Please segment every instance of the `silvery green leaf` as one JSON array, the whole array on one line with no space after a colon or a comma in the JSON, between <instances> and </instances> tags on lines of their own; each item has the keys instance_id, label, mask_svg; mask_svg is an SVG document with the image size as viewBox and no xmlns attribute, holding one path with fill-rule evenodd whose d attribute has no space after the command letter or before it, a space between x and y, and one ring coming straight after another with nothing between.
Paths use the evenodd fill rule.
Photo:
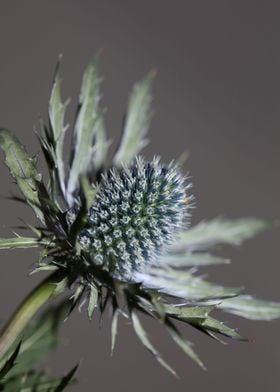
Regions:
<instances>
[{"instance_id":1,"label":"silvery green leaf","mask_svg":"<svg viewBox=\"0 0 280 392\"><path fill-rule=\"evenodd\" d=\"M233 297L240 293L241 288L228 288L207 282L200 277L193 276L193 274L187 271L180 271L169 269L151 268L146 272L137 274L137 278L141 281L144 287L156 289L163 293L185 299L192 300L201 300L217 298L224 298Z\"/></svg>"},{"instance_id":2,"label":"silvery green leaf","mask_svg":"<svg viewBox=\"0 0 280 392\"><path fill-rule=\"evenodd\" d=\"M114 350L116 339L117 334L118 318L120 313L119 309L115 309L113 315L111 329L111 355L112 355Z\"/></svg>"},{"instance_id":3,"label":"silvery green leaf","mask_svg":"<svg viewBox=\"0 0 280 392\"><path fill-rule=\"evenodd\" d=\"M216 305L200 306L177 306L169 304L165 304L164 308L167 315L171 316L180 320L186 321L195 319L204 320L209 316L209 313L213 311L216 307Z\"/></svg>"},{"instance_id":4,"label":"silvery green leaf","mask_svg":"<svg viewBox=\"0 0 280 392\"><path fill-rule=\"evenodd\" d=\"M187 355L193 360L201 367L205 370L206 370L205 366L204 365L198 356L192 348L191 343L184 338L177 329L173 323L170 322L166 324L166 326L172 338L175 342L184 352Z\"/></svg>"},{"instance_id":5,"label":"silvery green leaf","mask_svg":"<svg viewBox=\"0 0 280 392\"><path fill-rule=\"evenodd\" d=\"M95 142L97 137L100 149L100 141L104 136L104 125L102 117L102 114L99 109L100 91L99 93L100 79L97 70L96 64L90 64L86 69L83 78L79 102L79 109L75 124L73 142L72 160L68 183L67 196L71 205L72 201L72 195L75 190L79 188L79 180L80 176L85 174L92 168L94 155L96 149Z\"/></svg>"},{"instance_id":6,"label":"silvery green leaf","mask_svg":"<svg viewBox=\"0 0 280 392\"><path fill-rule=\"evenodd\" d=\"M67 104L62 102L61 95L61 79L59 73L59 67L60 63L58 62L55 73L54 80L49 103L49 117L51 137L52 145L54 152L55 164L57 172L57 175L61 190L64 195L65 192L65 173L63 157L64 137L68 126L65 126L64 121Z\"/></svg>"},{"instance_id":7,"label":"silvery green leaf","mask_svg":"<svg viewBox=\"0 0 280 392\"><path fill-rule=\"evenodd\" d=\"M136 315L135 311L132 311L131 316L131 318L135 332L138 337L142 343L154 356L161 365L175 376L176 376L176 372L165 362L161 356L154 347L148 338L146 333L137 315Z\"/></svg>"},{"instance_id":8,"label":"silvery green leaf","mask_svg":"<svg viewBox=\"0 0 280 392\"><path fill-rule=\"evenodd\" d=\"M219 308L229 313L235 314L242 317L253 320L262 320L269 321L275 319L280 318L280 303L276 302L267 301L256 299L249 295L241 295L237 297L223 300L218 306Z\"/></svg>"},{"instance_id":9,"label":"silvery green leaf","mask_svg":"<svg viewBox=\"0 0 280 392\"><path fill-rule=\"evenodd\" d=\"M191 228L181 233L171 249L175 252L182 252L186 250L191 250L204 249L213 245L222 244L239 245L245 240L249 239L270 226L270 223L264 220L253 218L244 218L232 220L228 220L219 218L209 221L203 221Z\"/></svg>"},{"instance_id":10,"label":"silvery green leaf","mask_svg":"<svg viewBox=\"0 0 280 392\"><path fill-rule=\"evenodd\" d=\"M71 308L70 306L69 312L67 316L67 319L69 315L70 315L77 305L82 299L85 291L85 287L83 284L79 284L76 289L72 296L70 298L71 304Z\"/></svg>"},{"instance_id":11,"label":"silvery green leaf","mask_svg":"<svg viewBox=\"0 0 280 392\"><path fill-rule=\"evenodd\" d=\"M91 321L92 317L95 307L96 309L98 298L98 288L92 283L91 283L89 288L90 290L89 295L88 312L88 316Z\"/></svg>"},{"instance_id":12,"label":"silvery green leaf","mask_svg":"<svg viewBox=\"0 0 280 392\"><path fill-rule=\"evenodd\" d=\"M158 264L168 266L175 268L194 267L206 266L210 265L223 264L227 264L230 262L229 259L225 259L225 258L209 254L210 253L183 253L179 254L173 254L161 256L158 260Z\"/></svg>"},{"instance_id":13,"label":"silvery green leaf","mask_svg":"<svg viewBox=\"0 0 280 392\"><path fill-rule=\"evenodd\" d=\"M93 186L89 181L87 177L85 176L81 176L80 178L80 182L81 186L82 196L85 200L85 202L87 210L92 206L94 199L98 190L98 188Z\"/></svg>"},{"instance_id":14,"label":"silvery green leaf","mask_svg":"<svg viewBox=\"0 0 280 392\"><path fill-rule=\"evenodd\" d=\"M23 147L19 142L16 137L12 135L10 131L6 129L0 129L0 145L5 155L5 162L17 183L27 202L33 209L39 219L44 223L44 213L41 204L40 195L42 191L45 192L44 186L41 181L41 177L36 168L34 161L27 154Z\"/></svg>"},{"instance_id":15,"label":"silvery green leaf","mask_svg":"<svg viewBox=\"0 0 280 392\"><path fill-rule=\"evenodd\" d=\"M205 330L210 331L221 334L227 337L234 339L240 340L244 340L235 330L229 327L224 323L211 317L207 317L205 320L199 321L198 326L199 324L202 328L203 329L207 329Z\"/></svg>"},{"instance_id":16,"label":"silvery green leaf","mask_svg":"<svg viewBox=\"0 0 280 392\"><path fill-rule=\"evenodd\" d=\"M150 124L151 116L151 109L150 107L152 98L151 93L151 86L154 76L154 72L150 72L147 77L135 85L129 99L121 141L114 157L113 162L116 166L120 166L124 162L130 163L144 146L148 143L145 138Z\"/></svg>"},{"instance_id":17,"label":"silvery green leaf","mask_svg":"<svg viewBox=\"0 0 280 392\"><path fill-rule=\"evenodd\" d=\"M100 114L98 118L98 122L96 125L96 136L93 154L92 159L92 164L95 171L99 170L104 164L106 160L107 153L109 145L109 142L107 141L105 127L104 116Z\"/></svg>"},{"instance_id":18,"label":"silvery green leaf","mask_svg":"<svg viewBox=\"0 0 280 392\"><path fill-rule=\"evenodd\" d=\"M0 238L0 249L8 249L25 248L38 247L49 243L49 241L41 240L35 238L21 237L16 237L14 238Z\"/></svg>"}]
</instances>

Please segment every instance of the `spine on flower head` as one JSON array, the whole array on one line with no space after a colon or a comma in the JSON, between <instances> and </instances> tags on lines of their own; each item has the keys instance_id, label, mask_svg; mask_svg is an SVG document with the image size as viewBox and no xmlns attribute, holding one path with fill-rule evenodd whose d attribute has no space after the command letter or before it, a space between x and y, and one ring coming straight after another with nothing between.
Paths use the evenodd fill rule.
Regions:
<instances>
[{"instance_id":1,"label":"spine on flower head","mask_svg":"<svg viewBox=\"0 0 280 392\"><path fill-rule=\"evenodd\" d=\"M83 249L91 254L93 262L112 272L113 276L120 279L133 279L134 272L141 270L148 264L153 263L155 259L172 240L178 231L186 221L188 217L192 198L188 193L191 184L182 176L176 164L172 162L168 165L161 164L159 157L155 157L151 162L146 162L139 156L131 166L123 166L121 170L113 169L109 170L103 177L94 202L89 211L88 222L78 239Z\"/></svg>"}]
</instances>

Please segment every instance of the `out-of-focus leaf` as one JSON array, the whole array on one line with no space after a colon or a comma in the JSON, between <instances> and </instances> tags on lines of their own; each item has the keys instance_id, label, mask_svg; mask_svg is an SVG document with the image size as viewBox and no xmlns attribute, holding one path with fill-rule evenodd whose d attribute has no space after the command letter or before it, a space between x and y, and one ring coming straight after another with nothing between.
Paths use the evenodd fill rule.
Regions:
<instances>
[{"instance_id":1,"label":"out-of-focus leaf","mask_svg":"<svg viewBox=\"0 0 280 392\"><path fill-rule=\"evenodd\" d=\"M191 250L204 249L213 245L222 244L238 245L269 227L270 222L253 218L243 218L241 219L230 220L222 219L215 219L211 221L203 221L186 231L181 233L176 241L171 247L171 251L178 252L182 252L186 250Z\"/></svg>"},{"instance_id":2,"label":"out-of-focus leaf","mask_svg":"<svg viewBox=\"0 0 280 392\"><path fill-rule=\"evenodd\" d=\"M54 392L60 392L64 390L71 382L72 381L75 374L77 370L78 366L77 364L76 366L67 373L62 379L59 384L54 390Z\"/></svg>"},{"instance_id":3,"label":"out-of-focus leaf","mask_svg":"<svg viewBox=\"0 0 280 392\"><path fill-rule=\"evenodd\" d=\"M185 299L192 300L220 299L223 298L233 297L240 293L241 289L239 288L228 288L210 283L204 280L200 277L193 276L192 273L185 271L180 271L169 269L155 268L151 268L144 273L137 274L137 278L141 281L144 287L156 289L165 294Z\"/></svg>"},{"instance_id":4,"label":"out-of-focus leaf","mask_svg":"<svg viewBox=\"0 0 280 392\"><path fill-rule=\"evenodd\" d=\"M55 72L54 80L49 103L49 107L50 137L50 142L54 152L55 163L55 167L57 174L57 178L63 195L65 192L65 176L63 156L63 150L65 133L68 127L64 125L64 121L67 104L69 102L63 103L61 97L61 79L59 73L59 68L60 62L58 62Z\"/></svg>"},{"instance_id":5,"label":"out-of-focus leaf","mask_svg":"<svg viewBox=\"0 0 280 392\"><path fill-rule=\"evenodd\" d=\"M49 241L45 240L39 240L35 238L23 237L16 237L14 238L0 238L0 249L8 249L25 248L38 247L40 246L49 244Z\"/></svg>"},{"instance_id":6,"label":"out-of-focus leaf","mask_svg":"<svg viewBox=\"0 0 280 392\"><path fill-rule=\"evenodd\" d=\"M1 390L8 392L56 392L58 387L62 382L64 378L58 378L52 379L42 372L29 371L30 372L13 377L5 381L4 385L0 385ZM60 387L59 391L64 391L68 384L73 384L75 381L72 377L65 386Z\"/></svg>"},{"instance_id":7,"label":"out-of-focus leaf","mask_svg":"<svg viewBox=\"0 0 280 392\"><path fill-rule=\"evenodd\" d=\"M72 162L69 177L67 195L71 206L72 200L72 194L79 186L79 180L80 176L86 174L93 166L93 161L96 148L95 143L98 134L99 147L100 149L100 139L104 132L104 130L99 128L104 126L102 114L99 109L100 92L99 91L100 79L98 75L96 64L90 64L86 69L83 78L79 102L79 109L75 125L74 134L72 158Z\"/></svg>"},{"instance_id":8,"label":"out-of-focus leaf","mask_svg":"<svg viewBox=\"0 0 280 392\"><path fill-rule=\"evenodd\" d=\"M13 352L0 369L0 380L1 380L8 374L10 370L14 367L16 359L17 359L21 345L21 342L18 344Z\"/></svg>"},{"instance_id":9,"label":"out-of-focus leaf","mask_svg":"<svg viewBox=\"0 0 280 392\"><path fill-rule=\"evenodd\" d=\"M92 283L91 282L89 295L88 310L88 316L91 321L93 314L95 307L96 309L98 298L98 288Z\"/></svg>"},{"instance_id":10,"label":"out-of-focus leaf","mask_svg":"<svg viewBox=\"0 0 280 392\"><path fill-rule=\"evenodd\" d=\"M242 317L253 320L262 320L269 321L275 319L280 318L280 303L276 302L272 302L256 299L249 295L240 295L239 297L223 300L218 306L219 308L229 313L235 314Z\"/></svg>"},{"instance_id":11,"label":"out-of-focus leaf","mask_svg":"<svg viewBox=\"0 0 280 392\"><path fill-rule=\"evenodd\" d=\"M121 140L113 161L116 166L119 166L123 163L132 161L142 148L147 144L147 140L145 138L150 124L151 116L151 109L150 107L152 98L151 93L151 86L155 72L150 72L146 78L134 86L132 93L129 99L123 132Z\"/></svg>"},{"instance_id":12,"label":"out-of-focus leaf","mask_svg":"<svg viewBox=\"0 0 280 392\"><path fill-rule=\"evenodd\" d=\"M4 129L0 129L0 145L5 155L5 161L12 175L16 181L27 202L33 209L39 219L44 223L44 216L43 209L40 198L41 192L46 193L45 189L41 181L41 177L36 168L34 161L29 157L24 149L15 136L12 135L9 130Z\"/></svg>"},{"instance_id":13,"label":"out-of-focus leaf","mask_svg":"<svg viewBox=\"0 0 280 392\"><path fill-rule=\"evenodd\" d=\"M138 337L142 343L154 356L161 365L175 376L177 376L175 371L166 363L151 343L147 336L147 335L138 317L134 311L132 311L131 316L132 321L135 332Z\"/></svg>"},{"instance_id":14,"label":"out-of-focus leaf","mask_svg":"<svg viewBox=\"0 0 280 392\"><path fill-rule=\"evenodd\" d=\"M60 324L64 319L69 309L70 303L68 301L59 305L55 308L50 308L43 313L38 319L33 321L30 325L27 326L23 334L23 339L17 358L17 365L10 370L9 374L9 378L30 371L38 362L49 354L57 345L58 331ZM0 364L4 361L1 358Z\"/></svg>"},{"instance_id":15,"label":"out-of-focus leaf","mask_svg":"<svg viewBox=\"0 0 280 392\"><path fill-rule=\"evenodd\" d=\"M212 265L221 264L228 264L229 260L222 257L212 255L208 253L185 253L181 254L172 254L160 257L158 263L160 265L164 265L176 268L191 267L196 267Z\"/></svg>"},{"instance_id":16,"label":"out-of-focus leaf","mask_svg":"<svg viewBox=\"0 0 280 392\"><path fill-rule=\"evenodd\" d=\"M191 343L184 338L177 329L173 323L169 322L166 325L166 326L172 338L175 342L185 353L187 355L201 367L205 370L206 370L205 366L204 365L198 356L192 348Z\"/></svg>"}]
</instances>

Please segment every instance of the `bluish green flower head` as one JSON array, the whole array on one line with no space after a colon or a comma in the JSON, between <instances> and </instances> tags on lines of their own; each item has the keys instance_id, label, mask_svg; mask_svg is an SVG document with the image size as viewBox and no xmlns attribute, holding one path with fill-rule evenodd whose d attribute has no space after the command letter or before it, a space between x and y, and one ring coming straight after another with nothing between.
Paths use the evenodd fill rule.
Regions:
<instances>
[{"instance_id":1,"label":"bluish green flower head","mask_svg":"<svg viewBox=\"0 0 280 392\"><path fill-rule=\"evenodd\" d=\"M120 279L133 280L134 273L143 270L146 265L156 264L158 258L172 241L177 232L187 224L192 197L187 194L191 184L187 184L185 179L181 174L176 164L172 162L168 165L162 164L157 156L150 162L146 162L139 156L131 166L124 166L119 170L115 168L110 170L103 177L94 202L89 211L88 222L79 239L82 248L91 254L94 263L102 266L116 277Z\"/></svg>"}]
</instances>

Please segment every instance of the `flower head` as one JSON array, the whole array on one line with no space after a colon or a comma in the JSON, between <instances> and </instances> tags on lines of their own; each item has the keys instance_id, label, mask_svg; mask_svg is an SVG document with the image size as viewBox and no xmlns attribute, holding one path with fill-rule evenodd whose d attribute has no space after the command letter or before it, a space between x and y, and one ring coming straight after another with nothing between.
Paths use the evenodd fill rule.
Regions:
<instances>
[{"instance_id":1,"label":"flower head","mask_svg":"<svg viewBox=\"0 0 280 392\"><path fill-rule=\"evenodd\" d=\"M186 193L191 184L187 185L177 166L173 163L167 165L161 164L159 158L155 158L149 163L138 157L132 165L126 165L119 169L111 169L103 176L93 203L89 210L87 223L79 236L79 241L83 250L89 253L94 263L111 272L113 276L122 280L134 280L135 271L144 270L146 265L157 264L157 259L174 239L175 234L183 228L189 213L191 197Z\"/></svg>"}]
</instances>

